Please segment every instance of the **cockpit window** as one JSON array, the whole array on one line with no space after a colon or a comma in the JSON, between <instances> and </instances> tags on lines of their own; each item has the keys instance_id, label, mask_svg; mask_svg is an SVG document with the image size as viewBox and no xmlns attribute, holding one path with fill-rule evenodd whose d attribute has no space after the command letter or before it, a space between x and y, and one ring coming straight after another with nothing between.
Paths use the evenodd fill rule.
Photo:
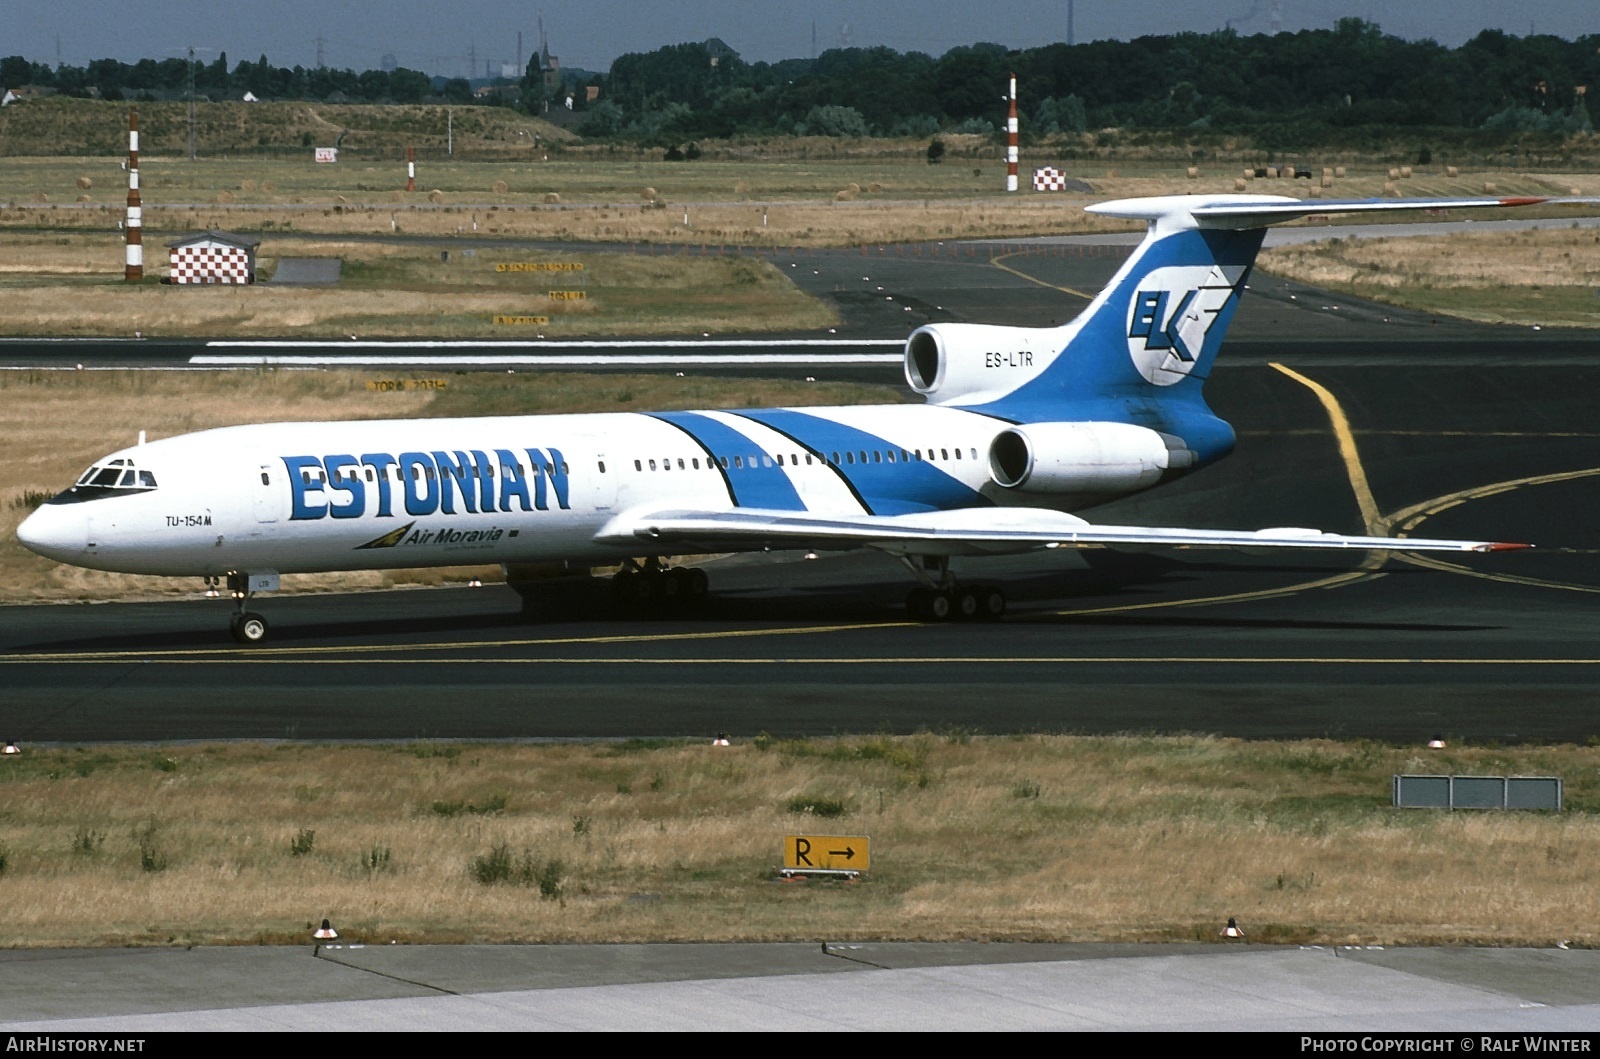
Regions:
<instances>
[{"instance_id":1,"label":"cockpit window","mask_svg":"<svg viewBox=\"0 0 1600 1059\"><path fill-rule=\"evenodd\" d=\"M77 503L117 496L124 496L151 491L157 488L156 478L152 471L138 469L132 459L120 458L92 466L81 475L74 486L52 498L48 503L55 504Z\"/></svg>"}]
</instances>

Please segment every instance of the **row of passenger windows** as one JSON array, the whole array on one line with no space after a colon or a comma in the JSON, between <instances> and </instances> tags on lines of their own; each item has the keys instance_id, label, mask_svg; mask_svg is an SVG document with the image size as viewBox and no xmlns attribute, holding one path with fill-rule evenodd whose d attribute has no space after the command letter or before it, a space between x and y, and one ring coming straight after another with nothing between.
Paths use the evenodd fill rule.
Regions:
<instances>
[{"instance_id":1,"label":"row of passenger windows","mask_svg":"<svg viewBox=\"0 0 1600 1059\"><path fill-rule=\"evenodd\" d=\"M840 465L900 463L978 459L976 448L968 448L965 458L960 448L931 448L925 453L920 449L862 450L824 453L807 451L804 455L790 454L787 458L787 466L822 464ZM786 465L785 454L738 456L705 459L705 469L751 469ZM634 460L636 471L674 470L674 461L678 470L702 470L700 458L679 458L656 460Z\"/></svg>"},{"instance_id":2,"label":"row of passenger windows","mask_svg":"<svg viewBox=\"0 0 1600 1059\"><path fill-rule=\"evenodd\" d=\"M367 482L376 482L373 466L365 465L359 469L355 467L343 467L330 476L326 471L301 468L303 485L324 485L330 478L337 483L352 483L363 478ZM461 483L477 478L477 472L471 467L453 467L437 474L433 466L411 464L412 479L433 481L436 477L449 476ZM485 467L490 477L500 477L515 480L522 478L526 472L521 466L499 465L498 472L494 464ZM565 460L558 464L534 464L534 471L553 477L558 473L565 475L569 474L569 465ZM397 483L403 480L402 469L398 464L385 467L385 477ZM262 484L270 484L267 472L262 472ZM599 466L601 474L606 470L602 461Z\"/></svg>"}]
</instances>

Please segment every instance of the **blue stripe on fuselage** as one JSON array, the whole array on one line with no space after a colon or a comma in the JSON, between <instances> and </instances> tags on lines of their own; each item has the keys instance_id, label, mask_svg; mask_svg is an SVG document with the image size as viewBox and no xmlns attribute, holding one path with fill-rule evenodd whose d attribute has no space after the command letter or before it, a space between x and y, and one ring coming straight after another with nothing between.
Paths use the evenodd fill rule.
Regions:
<instances>
[{"instance_id":1,"label":"blue stripe on fuselage","mask_svg":"<svg viewBox=\"0 0 1600 1059\"><path fill-rule=\"evenodd\" d=\"M690 435L722 466L736 506L780 510L802 511L807 509L782 468L775 466L772 455L743 434L710 417L690 412L651 413L652 417L672 424Z\"/></svg>"},{"instance_id":2,"label":"blue stripe on fuselage","mask_svg":"<svg viewBox=\"0 0 1600 1059\"><path fill-rule=\"evenodd\" d=\"M820 453L847 482L872 515L897 515L964 507L987 506L992 502L936 465L913 458L909 463L898 458L903 448L873 434L814 415L783 409L746 410L735 413L786 435L813 452ZM893 449L897 462L877 461L876 456ZM854 455L854 464L843 459L846 451ZM833 453L838 452L841 462L833 466Z\"/></svg>"}]
</instances>

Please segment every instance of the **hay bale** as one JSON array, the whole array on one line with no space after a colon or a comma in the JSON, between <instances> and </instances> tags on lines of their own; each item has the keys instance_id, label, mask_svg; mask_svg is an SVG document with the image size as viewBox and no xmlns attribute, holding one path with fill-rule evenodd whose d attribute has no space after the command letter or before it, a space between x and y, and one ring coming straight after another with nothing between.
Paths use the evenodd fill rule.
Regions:
<instances>
[{"instance_id":1,"label":"hay bale","mask_svg":"<svg viewBox=\"0 0 1600 1059\"><path fill-rule=\"evenodd\" d=\"M748 194L750 190L750 186L747 181L739 180L734 184L734 194L743 196Z\"/></svg>"},{"instance_id":2,"label":"hay bale","mask_svg":"<svg viewBox=\"0 0 1600 1059\"><path fill-rule=\"evenodd\" d=\"M503 180L497 180L492 184L492 189L495 194L503 195L507 193L508 189L507 183Z\"/></svg>"},{"instance_id":3,"label":"hay bale","mask_svg":"<svg viewBox=\"0 0 1600 1059\"><path fill-rule=\"evenodd\" d=\"M235 202L235 197L233 193L227 189L223 189L216 194L216 201L220 204L228 204Z\"/></svg>"},{"instance_id":4,"label":"hay bale","mask_svg":"<svg viewBox=\"0 0 1600 1059\"><path fill-rule=\"evenodd\" d=\"M653 187L646 187L641 190L641 199L646 202L654 202L657 197L657 190Z\"/></svg>"},{"instance_id":5,"label":"hay bale","mask_svg":"<svg viewBox=\"0 0 1600 1059\"><path fill-rule=\"evenodd\" d=\"M91 195L83 194L77 195L76 201L80 203L87 203L92 201Z\"/></svg>"},{"instance_id":6,"label":"hay bale","mask_svg":"<svg viewBox=\"0 0 1600 1059\"><path fill-rule=\"evenodd\" d=\"M81 190L87 191L91 189L93 185L92 179L86 175L80 175L76 180L76 186Z\"/></svg>"},{"instance_id":7,"label":"hay bale","mask_svg":"<svg viewBox=\"0 0 1600 1059\"><path fill-rule=\"evenodd\" d=\"M1454 178L1458 177L1458 168L1454 166L1447 166L1445 169L1445 175L1449 178Z\"/></svg>"},{"instance_id":8,"label":"hay bale","mask_svg":"<svg viewBox=\"0 0 1600 1059\"><path fill-rule=\"evenodd\" d=\"M1198 179L1199 175L1199 167L1191 166L1186 168L1186 178L1190 180Z\"/></svg>"},{"instance_id":9,"label":"hay bale","mask_svg":"<svg viewBox=\"0 0 1600 1059\"><path fill-rule=\"evenodd\" d=\"M1346 169L1342 166L1337 166L1334 170L1334 175L1336 178L1343 179L1346 175Z\"/></svg>"},{"instance_id":10,"label":"hay bale","mask_svg":"<svg viewBox=\"0 0 1600 1059\"><path fill-rule=\"evenodd\" d=\"M1399 168L1400 179L1411 179L1413 174L1412 166L1403 166Z\"/></svg>"},{"instance_id":11,"label":"hay bale","mask_svg":"<svg viewBox=\"0 0 1600 1059\"><path fill-rule=\"evenodd\" d=\"M338 195L336 198L336 202L340 204L349 204L349 199L342 195Z\"/></svg>"},{"instance_id":12,"label":"hay bale","mask_svg":"<svg viewBox=\"0 0 1600 1059\"><path fill-rule=\"evenodd\" d=\"M857 193L852 191L847 187L836 192L834 196L834 201L838 202L855 200Z\"/></svg>"},{"instance_id":13,"label":"hay bale","mask_svg":"<svg viewBox=\"0 0 1600 1059\"><path fill-rule=\"evenodd\" d=\"M1247 180L1242 177L1234 179L1234 191L1245 191L1247 187Z\"/></svg>"},{"instance_id":14,"label":"hay bale","mask_svg":"<svg viewBox=\"0 0 1600 1059\"><path fill-rule=\"evenodd\" d=\"M257 186L256 181L252 179L246 179L241 182L241 191L254 191Z\"/></svg>"},{"instance_id":15,"label":"hay bale","mask_svg":"<svg viewBox=\"0 0 1600 1059\"><path fill-rule=\"evenodd\" d=\"M268 193L275 191L275 183L270 180L264 180L260 183L260 187L263 192Z\"/></svg>"},{"instance_id":16,"label":"hay bale","mask_svg":"<svg viewBox=\"0 0 1600 1059\"><path fill-rule=\"evenodd\" d=\"M1241 178L1248 181L1254 177L1255 173L1253 168L1244 168Z\"/></svg>"},{"instance_id":17,"label":"hay bale","mask_svg":"<svg viewBox=\"0 0 1600 1059\"><path fill-rule=\"evenodd\" d=\"M1483 193L1488 194L1493 194L1497 193L1497 185L1492 182L1484 182L1482 186Z\"/></svg>"},{"instance_id":18,"label":"hay bale","mask_svg":"<svg viewBox=\"0 0 1600 1059\"><path fill-rule=\"evenodd\" d=\"M561 202L561 198L559 194L555 192L549 192L544 195L543 200L545 204L558 204Z\"/></svg>"},{"instance_id":19,"label":"hay bale","mask_svg":"<svg viewBox=\"0 0 1600 1059\"><path fill-rule=\"evenodd\" d=\"M1387 179L1390 181L1394 181L1400 179L1400 173L1399 169L1395 167L1390 167L1387 173Z\"/></svg>"},{"instance_id":20,"label":"hay bale","mask_svg":"<svg viewBox=\"0 0 1600 1059\"><path fill-rule=\"evenodd\" d=\"M1320 181L1321 188L1331 188L1333 185L1333 178L1328 175L1324 175Z\"/></svg>"},{"instance_id":21,"label":"hay bale","mask_svg":"<svg viewBox=\"0 0 1600 1059\"><path fill-rule=\"evenodd\" d=\"M438 204L443 202L445 198L445 194L438 188L430 190L427 197L430 203Z\"/></svg>"},{"instance_id":22,"label":"hay bale","mask_svg":"<svg viewBox=\"0 0 1600 1059\"><path fill-rule=\"evenodd\" d=\"M1323 178L1331 179L1335 173L1331 167L1323 167L1321 174Z\"/></svg>"},{"instance_id":23,"label":"hay bale","mask_svg":"<svg viewBox=\"0 0 1600 1059\"><path fill-rule=\"evenodd\" d=\"M1277 167L1266 167L1264 176L1269 179L1276 179L1279 174Z\"/></svg>"},{"instance_id":24,"label":"hay bale","mask_svg":"<svg viewBox=\"0 0 1600 1059\"><path fill-rule=\"evenodd\" d=\"M1385 182L1383 189L1383 196L1396 198L1401 197L1396 183L1393 179Z\"/></svg>"},{"instance_id":25,"label":"hay bale","mask_svg":"<svg viewBox=\"0 0 1600 1059\"><path fill-rule=\"evenodd\" d=\"M868 185L866 190L870 193L880 193L883 189L883 185L878 182L873 182Z\"/></svg>"},{"instance_id":26,"label":"hay bale","mask_svg":"<svg viewBox=\"0 0 1600 1059\"><path fill-rule=\"evenodd\" d=\"M49 203L50 199L49 196L42 192L36 192L31 197L31 201L35 203Z\"/></svg>"},{"instance_id":27,"label":"hay bale","mask_svg":"<svg viewBox=\"0 0 1600 1059\"><path fill-rule=\"evenodd\" d=\"M859 184L853 182L847 185L847 189L854 195L858 195L862 189Z\"/></svg>"},{"instance_id":28,"label":"hay bale","mask_svg":"<svg viewBox=\"0 0 1600 1059\"><path fill-rule=\"evenodd\" d=\"M1310 198L1317 199L1321 198L1321 188L1317 186L1312 186L1309 190L1309 194Z\"/></svg>"},{"instance_id":29,"label":"hay bale","mask_svg":"<svg viewBox=\"0 0 1600 1059\"><path fill-rule=\"evenodd\" d=\"M393 190L388 193L387 198L389 202L395 202L393 203L403 202L405 193L398 190Z\"/></svg>"}]
</instances>

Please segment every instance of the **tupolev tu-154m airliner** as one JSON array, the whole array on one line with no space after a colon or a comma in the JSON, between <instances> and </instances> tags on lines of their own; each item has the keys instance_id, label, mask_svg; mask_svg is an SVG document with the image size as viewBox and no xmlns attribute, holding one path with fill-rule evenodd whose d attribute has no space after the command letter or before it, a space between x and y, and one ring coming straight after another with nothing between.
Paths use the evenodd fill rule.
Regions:
<instances>
[{"instance_id":1,"label":"tupolev tu-154m airliner","mask_svg":"<svg viewBox=\"0 0 1600 1059\"><path fill-rule=\"evenodd\" d=\"M488 563L622 565L612 584L622 600L696 600L708 587L703 571L669 565L673 556L753 550L874 548L901 558L917 581L907 606L921 620L996 619L1007 605L999 588L957 583L949 558L1090 545L1488 552L1524 546L1500 542L1349 536L1298 528L1239 530L1096 524L1073 513L1195 471L1229 454L1235 431L1208 408L1201 393L1269 225L1315 214L1509 206L1578 200L1502 199L1312 201L1261 195L1198 195L1117 200L1087 207L1098 215L1147 221L1147 235L1110 282L1075 320L1054 329L938 322L915 329L905 345L905 376L926 404L246 425L171 437L110 453L20 525L20 543L59 562L103 570L225 580L237 604L230 630L242 644L263 641L268 622L249 607L255 593L277 589L280 574Z\"/></svg>"}]
</instances>

